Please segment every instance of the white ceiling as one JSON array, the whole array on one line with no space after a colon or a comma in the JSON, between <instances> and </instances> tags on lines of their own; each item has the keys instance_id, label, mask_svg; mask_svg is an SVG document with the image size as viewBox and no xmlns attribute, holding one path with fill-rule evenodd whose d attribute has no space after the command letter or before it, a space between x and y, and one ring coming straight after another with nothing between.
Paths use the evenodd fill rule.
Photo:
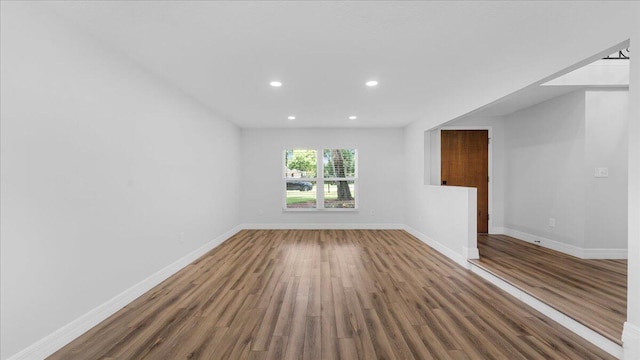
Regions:
<instances>
[{"instance_id":1,"label":"white ceiling","mask_svg":"<svg viewBox=\"0 0 640 360\"><path fill-rule=\"evenodd\" d=\"M586 37L599 26L602 16L616 17L625 14L625 3L589 1L585 2L411 1L298 2L146 1L62 1L47 3L54 11L117 51L129 57L207 107L214 113L243 127L398 127L419 120L430 107L467 89L478 91L496 81L508 81L508 74L538 66L562 51L570 51L575 39ZM364 82L374 78L381 83L375 88L366 88ZM268 82L278 79L285 84L280 88L271 88ZM348 115L358 115L358 120L347 120ZM296 115L296 121L287 120L287 115ZM583 59L593 54L578 54Z\"/></svg>"}]
</instances>

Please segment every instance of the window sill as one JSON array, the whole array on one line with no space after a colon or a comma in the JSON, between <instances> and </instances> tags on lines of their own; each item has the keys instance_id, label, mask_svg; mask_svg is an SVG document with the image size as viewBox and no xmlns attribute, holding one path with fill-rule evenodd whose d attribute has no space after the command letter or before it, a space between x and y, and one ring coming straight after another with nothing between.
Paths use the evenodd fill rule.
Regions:
<instances>
[{"instance_id":1,"label":"window sill","mask_svg":"<svg viewBox=\"0 0 640 360\"><path fill-rule=\"evenodd\" d=\"M283 208L282 211L284 213L299 213L297 212L304 213L313 212L317 213L328 212L347 212L354 213L352 212L357 212L360 210L357 208L326 208L322 209L312 208Z\"/></svg>"}]
</instances>

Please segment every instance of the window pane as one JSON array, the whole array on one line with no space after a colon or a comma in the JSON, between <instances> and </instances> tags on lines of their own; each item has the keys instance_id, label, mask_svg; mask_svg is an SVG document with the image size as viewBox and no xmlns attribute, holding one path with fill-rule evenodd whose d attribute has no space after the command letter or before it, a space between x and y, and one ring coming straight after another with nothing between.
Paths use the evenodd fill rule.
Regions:
<instances>
[{"instance_id":1,"label":"window pane","mask_svg":"<svg viewBox=\"0 0 640 360\"><path fill-rule=\"evenodd\" d=\"M287 149L285 152L285 178L315 178L317 175L317 151L313 149Z\"/></svg>"},{"instance_id":2,"label":"window pane","mask_svg":"<svg viewBox=\"0 0 640 360\"><path fill-rule=\"evenodd\" d=\"M356 196L355 191L355 181L326 181L324 185L324 208L355 208L355 200Z\"/></svg>"},{"instance_id":3,"label":"window pane","mask_svg":"<svg viewBox=\"0 0 640 360\"><path fill-rule=\"evenodd\" d=\"M325 149L323 153L324 177L329 178L336 178L355 177L355 149Z\"/></svg>"},{"instance_id":4,"label":"window pane","mask_svg":"<svg viewBox=\"0 0 640 360\"><path fill-rule=\"evenodd\" d=\"M316 208L317 201L316 198L316 181L296 181L286 180L286 208Z\"/></svg>"}]
</instances>

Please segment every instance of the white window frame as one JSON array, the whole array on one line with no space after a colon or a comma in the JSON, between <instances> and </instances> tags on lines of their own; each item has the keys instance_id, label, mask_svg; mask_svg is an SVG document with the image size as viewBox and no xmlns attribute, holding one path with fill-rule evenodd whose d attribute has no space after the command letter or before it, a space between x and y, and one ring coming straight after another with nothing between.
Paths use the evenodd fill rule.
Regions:
<instances>
[{"instance_id":1,"label":"white window frame","mask_svg":"<svg viewBox=\"0 0 640 360\"><path fill-rule=\"evenodd\" d=\"M348 146L334 147L306 147L287 147L282 150L282 157L283 190L282 194L283 204L283 211L288 212L354 212L358 211L359 204L358 173L359 169L358 160L358 148ZM354 177L337 178L335 177L324 178L324 151L334 149L354 149ZM304 177L298 178L287 178L286 175L289 170L286 165L286 158L287 150L316 150L316 161L317 165L315 178ZM325 181L353 181L354 185L354 208L324 208L324 187ZM287 208L287 182L300 181L315 182L316 186L316 208Z\"/></svg>"}]
</instances>

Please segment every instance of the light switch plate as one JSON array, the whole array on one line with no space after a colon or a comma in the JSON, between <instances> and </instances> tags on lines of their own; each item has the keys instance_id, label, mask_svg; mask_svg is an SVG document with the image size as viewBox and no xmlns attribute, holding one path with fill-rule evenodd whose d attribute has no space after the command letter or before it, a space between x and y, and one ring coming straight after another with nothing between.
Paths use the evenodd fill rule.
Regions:
<instances>
[{"instance_id":1,"label":"light switch plate","mask_svg":"<svg viewBox=\"0 0 640 360\"><path fill-rule=\"evenodd\" d=\"M598 178L605 178L609 176L608 172L608 168L595 168L595 171L594 176Z\"/></svg>"}]
</instances>

